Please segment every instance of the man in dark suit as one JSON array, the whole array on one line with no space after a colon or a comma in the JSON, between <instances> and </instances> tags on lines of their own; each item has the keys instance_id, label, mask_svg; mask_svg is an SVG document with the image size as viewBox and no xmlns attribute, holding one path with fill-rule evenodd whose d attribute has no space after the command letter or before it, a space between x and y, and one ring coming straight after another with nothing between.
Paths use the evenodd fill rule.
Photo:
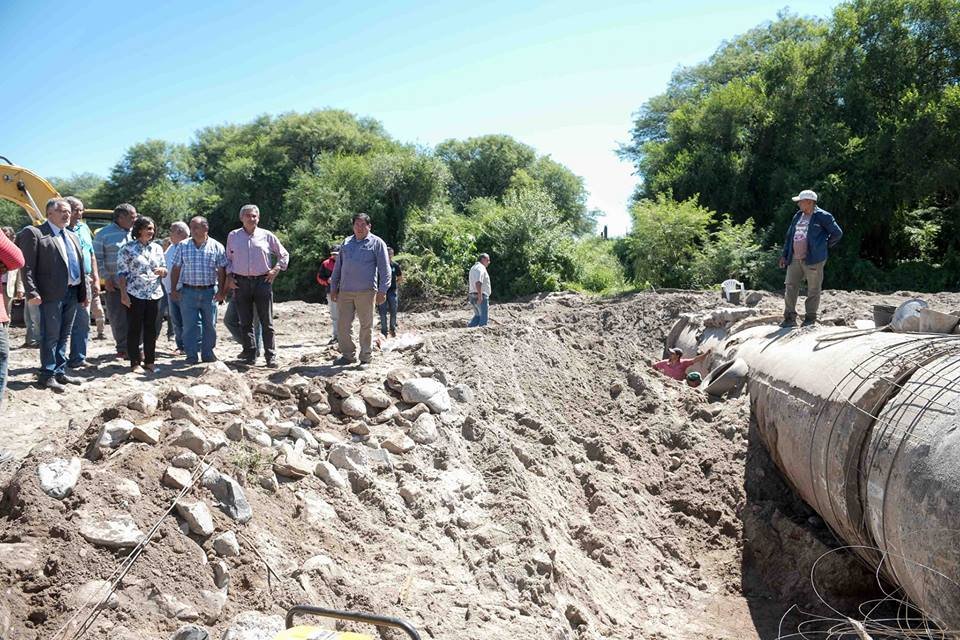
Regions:
<instances>
[{"instance_id":1,"label":"man in dark suit","mask_svg":"<svg viewBox=\"0 0 960 640\"><path fill-rule=\"evenodd\" d=\"M78 305L86 306L87 302L81 246L77 236L66 228L69 223L71 212L70 204L63 198L52 198L46 204L47 222L37 227L26 227L17 235L17 243L24 256L24 285L27 304L40 306L41 332L39 386L61 393L65 390L64 384L80 384L83 380L65 374L66 350Z\"/></svg>"}]
</instances>

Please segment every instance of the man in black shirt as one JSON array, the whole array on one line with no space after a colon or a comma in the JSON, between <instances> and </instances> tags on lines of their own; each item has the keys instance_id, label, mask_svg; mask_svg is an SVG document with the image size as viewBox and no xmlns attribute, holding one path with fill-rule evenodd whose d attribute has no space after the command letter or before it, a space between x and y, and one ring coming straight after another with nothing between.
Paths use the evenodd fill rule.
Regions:
<instances>
[{"instance_id":1,"label":"man in black shirt","mask_svg":"<svg viewBox=\"0 0 960 640\"><path fill-rule=\"evenodd\" d=\"M380 325L382 336L388 336L388 329L387 316L389 311L389 336L396 337L397 321L397 312L398 306L397 289L398 283L402 278L402 271L399 265L393 261L394 255L394 248L388 248L388 256L390 261L391 275L391 283L386 294L386 299L382 304L378 305L378 310L380 318Z\"/></svg>"}]
</instances>

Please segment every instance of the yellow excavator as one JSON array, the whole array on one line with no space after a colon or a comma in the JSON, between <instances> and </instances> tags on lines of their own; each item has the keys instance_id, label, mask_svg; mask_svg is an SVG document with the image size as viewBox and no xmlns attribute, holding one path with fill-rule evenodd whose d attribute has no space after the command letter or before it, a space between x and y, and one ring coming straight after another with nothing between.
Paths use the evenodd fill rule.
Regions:
<instances>
[{"instance_id":1,"label":"yellow excavator","mask_svg":"<svg viewBox=\"0 0 960 640\"><path fill-rule=\"evenodd\" d=\"M6 200L18 205L26 212L34 225L41 225L45 219L44 206L50 198L60 197L59 193L48 181L27 169L15 165L5 157L0 156L0 199ZM111 222L113 214L111 210L95 209L85 209L84 218L94 233Z\"/></svg>"}]
</instances>

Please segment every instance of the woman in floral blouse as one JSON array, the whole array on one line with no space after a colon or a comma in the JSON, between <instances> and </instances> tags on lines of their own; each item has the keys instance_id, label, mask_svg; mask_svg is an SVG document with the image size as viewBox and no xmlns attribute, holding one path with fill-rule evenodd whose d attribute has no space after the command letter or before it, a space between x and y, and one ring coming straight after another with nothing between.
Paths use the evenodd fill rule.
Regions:
<instances>
[{"instance_id":1,"label":"woman in floral blouse","mask_svg":"<svg viewBox=\"0 0 960 640\"><path fill-rule=\"evenodd\" d=\"M135 221L131 230L132 240L123 245L119 252L117 260L117 272L120 284L121 302L127 309L128 328L127 351L133 372L141 367L140 341L142 337L143 349L143 368L149 371L154 370L158 306L163 294L161 279L167 272L163 250L159 244L152 242L155 235L155 223L150 217L141 216Z\"/></svg>"}]
</instances>

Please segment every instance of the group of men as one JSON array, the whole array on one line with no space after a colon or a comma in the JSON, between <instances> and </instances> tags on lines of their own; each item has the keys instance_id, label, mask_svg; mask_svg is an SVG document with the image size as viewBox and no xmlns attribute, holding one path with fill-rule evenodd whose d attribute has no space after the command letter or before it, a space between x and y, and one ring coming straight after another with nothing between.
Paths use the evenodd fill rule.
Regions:
<instances>
[{"instance_id":1,"label":"group of men","mask_svg":"<svg viewBox=\"0 0 960 640\"><path fill-rule=\"evenodd\" d=\"M801 326L808 327L817 323L823 277L829 249L839 242L843 234L833 215L817 206L818 194L812 190L805 189L791 199L797 204L798 209L794 214L788 227L779 259L779 267L786 270L783 320L780 326L787 329L795 329L797 322L796 306L801 284L806 280L807 292L804 317ZM690 387L698 387L703 379L698 371L687 372L689 368L703 360L709 355L709 351L692 358L683 358L682 350L675 347L669 350L668 358L652 364L653 368L673 379L686 382Z\"/></svg>"}]
</instances>

